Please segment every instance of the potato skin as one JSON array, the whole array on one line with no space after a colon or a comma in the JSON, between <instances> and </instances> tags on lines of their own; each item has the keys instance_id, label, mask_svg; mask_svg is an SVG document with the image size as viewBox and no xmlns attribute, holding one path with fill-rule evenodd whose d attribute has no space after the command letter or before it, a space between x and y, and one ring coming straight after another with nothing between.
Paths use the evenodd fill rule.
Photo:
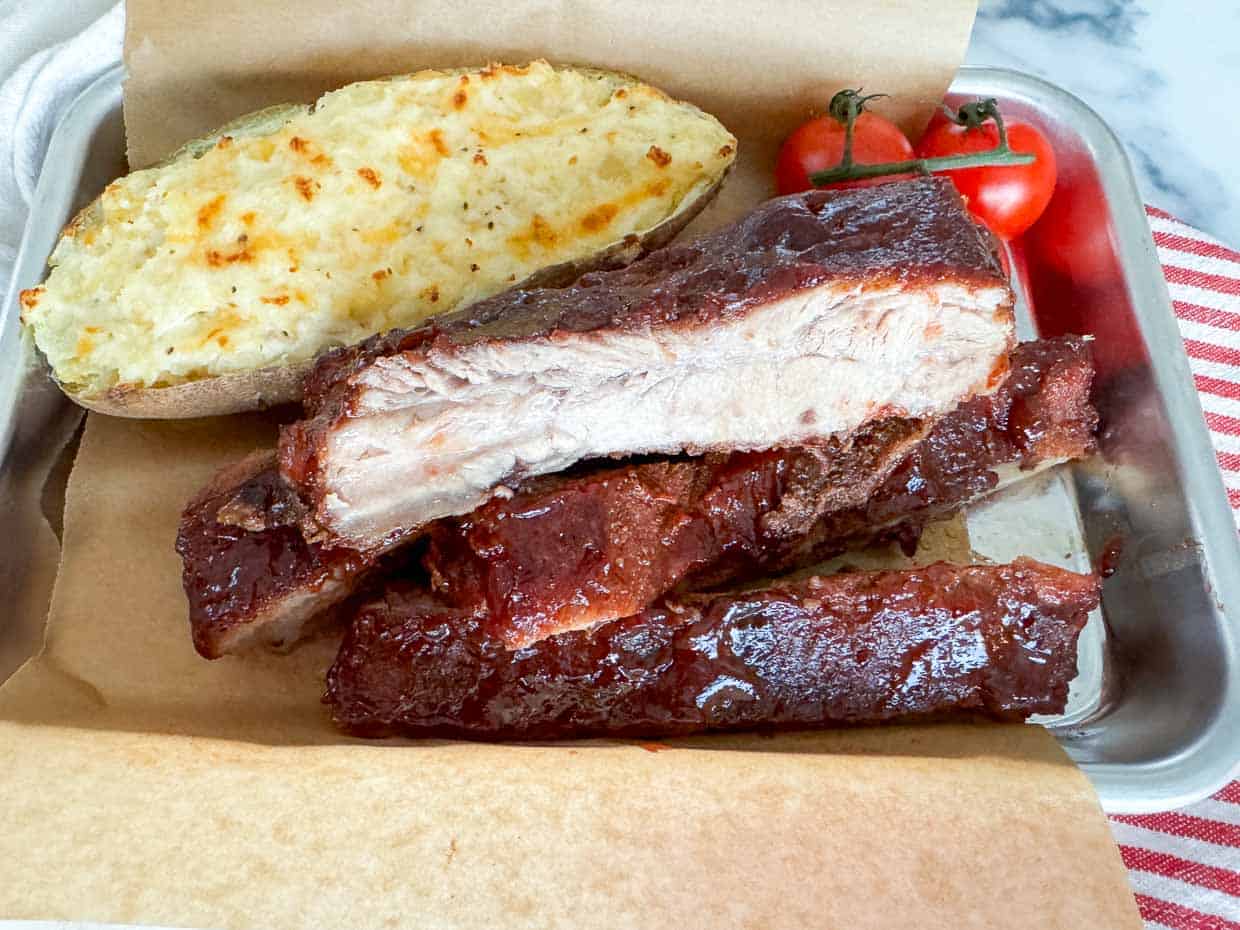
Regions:
<instances>
[{"instance_id":1,"label":"potato skin","mask_svg":"<svg viewBox=\"0 0 1240 930\"><path fill-rule=\"evenodd\" d=\"M165 419L215 416L270 407L300 400L302 377L314 362L312 357L285 364L222 372L157 386L127 380L100 392L58 377L53 367L52 376L72 400L90 410L116 416ZM569 282L587 271L624 265L650 250L666 244L709 203L732 168L735 139L721 149L721 164L716 176L676 204L674 211L653 226L624 235L625 226L616 223L616 240L593 254L542 267L510 286L543 286ZM217 147L222 139L256 138L280 131L292 117L312 111L302 104L269 108L241 118L200 139L189 142L161 164L166 166L181 160L197 158ZM104 225L103 209L99 199L83 209L67 226L62 238L85 238ZM583 74L603 75L614 81L625 76L583 69L572 69ZM31 309L40 299L42 286L27 293ZM478 74L477 69L459 69L448 73L464 76ZM713 119L697 110L697 118L717 124Z\"/></svg>"},{"instance_id":2,"label":"potato skin","mask_svg":"<svg viewBox=\"0 0 1240 930\"><path fill-rule=\"evenodd\" d=\"M179 419L218 416L265 409L297 401L301 398L301 381L314 362L305 362L294 365L266 368L248 372L227 374L160 388L148 388L120 385L99 396L87 396L65 391L66 395L77 404L94 412L113 416L146 419Z\"/></svg>"}]
</instances>

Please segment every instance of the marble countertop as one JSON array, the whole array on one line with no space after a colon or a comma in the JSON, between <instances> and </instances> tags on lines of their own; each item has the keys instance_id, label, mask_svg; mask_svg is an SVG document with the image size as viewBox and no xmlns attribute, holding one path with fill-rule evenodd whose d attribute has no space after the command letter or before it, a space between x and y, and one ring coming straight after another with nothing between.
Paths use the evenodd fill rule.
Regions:
<instances>
[{"instance_id":1,"label":"marble countertop","mask_svg":"<svg viewBox=\"0 0 1240 930\"><path fill-rule=\"evenodd\" d=\"M1145 200L1233 245L1240 245L1240 117L1240 3L1233 0L982 0L966 59L971 64L999 65L1029 72L1059 85L1083 99L1109 123L1126 145Z\"/></svg>"}]
</instances>

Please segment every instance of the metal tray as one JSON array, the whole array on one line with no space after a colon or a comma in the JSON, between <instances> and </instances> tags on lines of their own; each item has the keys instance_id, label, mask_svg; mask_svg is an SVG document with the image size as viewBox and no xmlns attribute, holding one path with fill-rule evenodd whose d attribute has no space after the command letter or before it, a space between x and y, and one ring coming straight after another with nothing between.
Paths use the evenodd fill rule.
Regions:
<instances>
[{"instance_id":1,"label":"metal tray","mask_svg":"<svg viewBox=\"0 0 1240 930\"><path fill-rule=\"evenodd\" d=\"M998 559L1024 553L1078 568L1096 563L1113 538L1124 539L1124 557L1104 588L1102 610L1087 629L1067 714L1044 721L1092 781L1109 812L1143 812L1183 806L1225 783L1240 752L1240 542L1214 457L1139 196L1122 146L1097 115L1077 99L1045 82L1006 69L963 68L951 89L954 97L997 96L1006 114L1038 124L1055 141L1061 180L1047 217L1011 252L1023 336L1093 333L1099 370L1095 399L1103 419L1101 457L1012 488L970 511L968 518L975 549ZM82 93L55 132L37 190L10 291L0 311L0 512L16 541L46 517L58 526L56 503L41 507L43 481L82 416L49 383L18 326L17 291L38 282L57 234L70 215L124 169L119 66ZM0 604L25 594L27 547L9 544L0 567ZM0 650L0 681L39 640L27 632L23 654ZM0 627L0 639L11 643L18 631Z\"/></svg>"}]
</instances>

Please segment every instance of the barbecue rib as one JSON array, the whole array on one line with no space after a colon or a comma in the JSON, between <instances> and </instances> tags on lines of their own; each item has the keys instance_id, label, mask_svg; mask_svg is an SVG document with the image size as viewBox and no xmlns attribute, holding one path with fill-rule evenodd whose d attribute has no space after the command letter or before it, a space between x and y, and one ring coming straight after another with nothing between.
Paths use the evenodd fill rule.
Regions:
<instances>
[{"instance_id":1,"label":"barbecue rib","mask_svg":"<svg viewBox=\"0 0 1240 930\"><path fill-rule=\"evenodd\" d=\"M278 649L287 648L330 619L332 609L354 592L381 560L376 556L305 541L299 522L303 508L280 478L271 453L258 453L222 471L185 507L175 545L183 563L183 584L188 600L193 641L198 653L209 659L261 645Z\"/></svg>"},{"instance_id":2,"label":"barbecue rib","mask_svg":"<svg viewBox=\"0 0 1240 930\"><path fill-rule=\"evenodd\" d=\"M1021 344L1010 354L1010 376L994 394L970 400L940 420L924 440L914 421L891 419L864 426L844 448L821 446L596 468L583 476L537 479L509 500L494 499L467 516L439 521L430 527L426 563L438 595L451 605L485 613L487 631L515 649L548 635L634 614L676 587L696 589L755 578L806 565L870 541L883 530L912 520L917 526L997 487L1003 465L1027 469L1089 454L1097 419L1088 399L1093 370L1085 343L1076 337Z\"/></svg>"},{"instance_id":3,"label":"barbecue rib","mask_svg":"<svg viewBox=\"0 0 1240 930\"><path fill-rule=\"evenodd\" d=\"M557 631L636 613L678 584L715 585L812 563L895 525L915 525L953 510L997 486L1004 467L1015 471L1086 455L1092 450L1096 416L1088 401L1093 370L1086 345L1074 336L1019 345L1011 355L1009 377L994 394L967 402L937 422L929 437L907 453L913 423L897 419L870 423L832 460L811 449L599 466L532 480L511 501L494 500L467 517L432 524L426 563L442 597L455 605L488 610L492 633L514 645ZM261 642L288 644L301 637L301 626L354 591L376 557L305 541L296 528L301 506L260 457L224 472L186 509L178 539L194 640L201 654L210 658ZM896 452L905 458L891 469Z\"/></svg>"},{"instance_id":4,"label":"barbecue rib","mask_svg":"<svg viewBox=\"0 0 1240 930\"><path fill-rule=\"evenodd\" d=\"M326 682L336 723L359 735L457 736L484 739L537 739L596 736L670 736L702 731L764 727L810 727L973 712L1005 720L1062 711L1076 670L1076 639L1100 596L1098 579L1021 558L1010 565L961 567L939 564L911 571L839 574L758 592L678 599L593 629L559 634L512 653L472 614L437 606L414 588L395 588L356 614Z\"/></svg>"},{"instance_id":5,"label":"barbecue rib","mask_svg":"<svg viewBox=\"0 0 1240 930\"><path fill-rule=\"evenodd\" d=\"M379 548L437 518L465 513L528 477L557 472L585 458L633 454L759 450L850 434L866 422L885 417L932 418L999 384L1013 339L1011 296L987 235L970 220L950 181L929 178L860 189L809 192L770 201L736 224L688 245L668 247L620 270L589 274L567 289L512 290L415 330L388 334L325 356L306 380L306 419L283 429L280 442L281 471L311 509L312 535L360 549Z\"/></svg>"}]
</instances>

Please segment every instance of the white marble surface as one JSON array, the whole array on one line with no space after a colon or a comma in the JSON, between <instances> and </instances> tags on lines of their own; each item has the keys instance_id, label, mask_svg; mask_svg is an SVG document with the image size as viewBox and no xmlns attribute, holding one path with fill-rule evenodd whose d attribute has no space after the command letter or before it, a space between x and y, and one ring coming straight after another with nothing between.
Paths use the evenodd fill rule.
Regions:
<instances>
[{"instance_id":1,"label":"white marble surface","mask_svg":"<svg viewBox=\"0 0 1240 930\"><path fill-rule=\"evenodd\" d=\"M1234 245L1240 245L1240 0L982 0L966 60L970 63L1006 66L1038 75L1081 97L1108 122L1126 145L1145 200Z\"/></svg>"}]
</instances>

